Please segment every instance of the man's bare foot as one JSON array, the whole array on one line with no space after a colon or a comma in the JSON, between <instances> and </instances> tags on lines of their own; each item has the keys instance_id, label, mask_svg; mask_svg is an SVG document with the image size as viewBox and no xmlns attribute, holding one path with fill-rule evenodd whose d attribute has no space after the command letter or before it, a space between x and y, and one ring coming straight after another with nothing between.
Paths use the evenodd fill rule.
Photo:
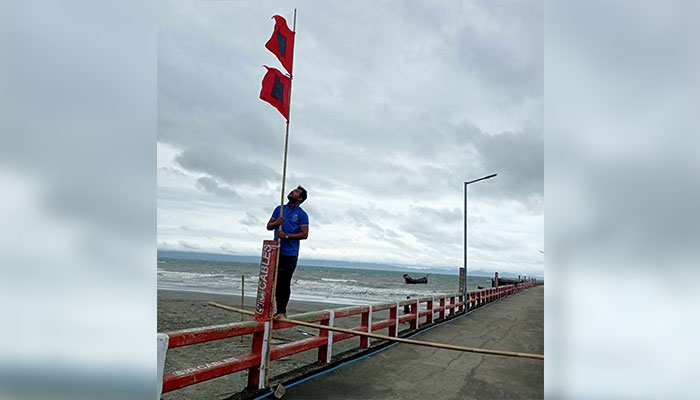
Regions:
<instances>
[{"instance_id":1,"label":"man's bare foot","mask_svg":"<svg viewBox=\"0 0 700 400\"><path fill-rule=\"evenodd\" d=\"M285 313L278 313L273 316L274 321L275 320L286 319L287 317Z\"/></svg>"}]
</instances>

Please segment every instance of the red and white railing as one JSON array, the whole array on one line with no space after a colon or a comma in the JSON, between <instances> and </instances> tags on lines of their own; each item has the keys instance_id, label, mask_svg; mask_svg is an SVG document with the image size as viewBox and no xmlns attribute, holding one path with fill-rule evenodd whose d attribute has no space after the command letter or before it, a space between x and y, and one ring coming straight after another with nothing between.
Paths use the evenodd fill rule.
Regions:
<instances>
[{"instance_id":1,"label":"red and white railing","mask_svg":"<svg viewBox=\"0 0 700 400\"><path fill-rule=\"evenodd\" d=\"M434 297L424 297L386 303L348 307L329 310L311 312L290 316L291 319L333 326L338 319L361 314L361 325L352 329L359 332L376 332L388 328L388 336L398 337L400 323L407 323L412 329L429 326L437 320L442 320L471 310L515 292L541 283L531 281L517 284L469 291L466 302L463 294L457 293ZM248 387L259 387L262 377L261 369L265 332L270 323L251 321L225 324L180 330L159 335L159 370L162 371L167 350L180 347L245 335L252 335L252 347L250 352L172 372L164 373L162 380L162 393L168 392L225 375L241 371L248 370ZM333 344L356 335L320 330L318 335L300 340L270 347L270 361L302 352L317 349L317 361L327 363L331 361ZM272 329L277 330L295 327L296 325L275 320ZM381 320L374 319L372 314L389 309L389 318ZM360 337L359 348L367 348L370 344L370 337ZM403 306L409 306L410 312L404 315L400 315ZM420 304L425 304L425 309L421 311ZM421 325L420 318L425 318Z\"/></svg>"}]
</instances>

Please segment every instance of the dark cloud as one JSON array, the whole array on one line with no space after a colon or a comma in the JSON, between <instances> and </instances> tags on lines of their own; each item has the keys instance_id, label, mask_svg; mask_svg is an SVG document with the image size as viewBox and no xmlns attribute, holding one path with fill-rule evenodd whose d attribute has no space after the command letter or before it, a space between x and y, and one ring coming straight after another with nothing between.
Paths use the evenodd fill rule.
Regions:
<instances>
[{"instance_id":1,"label":"dark cloud","mask_svg":"<svg viewBox=\"0 0 700 400\"><path fill-rule=\"evenodd\" d=\"M440 209L411 204L409 207L408 217L401 220L400 224L401 230L415 237L419 241L418 249L414 248L409 251L415 251L419 249L425 249L426 252L449 252L457 254L457 252L462 245L462 228L463 224L462 214L456 209Z\"/></svg>"},{"instance_id":2,"label":"dark cloud","mask_svg":"<svg viewBox=\"0 0 700 400\"><path fill-rule=\"evenodd\" d=\"M442 224L451 224L459 222L463 219L463 210L459 208L451 208L453 209L443 208L437 209L423 206L409 205L409 211L411 215L419 215L423 218Z\"/></svg>"},{"instance_id":3,"label":"dark cloud","mask_svg":"<svg viewBox=\"0 0 700 400\"><path fill-rule=\"evenodd\" d=\"M179 242L178 240L178 245L183 248L191 250L200 250L200 247L195 244L190 243L182 240L180 240Z\"/></svg>"},{"instance_id":4,"label":"dark cloud","mask_svg":"<svg viewBox=\"0 0 700 400\"><path fill-rule=\"evenodd\" d=\"M204 237L210 239L217 237L226 237L232 234L228 231L220 230L208 228L202 228L197 226L181 225L177 229L187 232L195 236Z\"/></svg>"},{"instance_id":5,"label":"dark cloud","mask_svg":"<svg viewBox=\"0 0 700 400\"><path fill-rule=\"evenodd\" d=\"M534 134L504 132L496 135L479 135L475 141L475 146L481 157L484 174L497 173L497 183L494 179L493 184L479 189L485 193L496 193L508 198L525 203L532 197L544 197L544 143L543 136Z\"/></svg>"},{"instance_id":6,"label":"dark cloud","mask_svg":"<svg viewBox=\"0 0 700 400\"><path fill-rule=\"evenodd\" d=\"M259 185L269 182L277 181L281 179L281 175L271 168L266 165L259 162L249 161L242 157L234 151L228 152L221 149L196 147L185 151L176 157L176 162L184 168L190 171L203 172L220 179L230 184L239 184L244 183L254 185Z\"/></svg>"},{"instance_id":7,"label":"dark cloud","mask_svg":"<svg viewBox=\"0 0 700 400\"><path fill-rule=\"evenodd\" d=\"M240 197L236 191L226 188L220 186L214 179L207 177L202 177L197 180L197 185L202 188L221 197L236 200L240 199Z\"/></svg>"},{"instance_id":8,"label":"dark cloud","mask_svg":"<svg viewBox=\"0 0 700 400\"><path fill-rule=\"evenodd\" d=\"M246 212L246 216L245 218L238 221L240 223L247 226L254 227L261 227L265 226L265 221L264 221L256 215L249 211Z\"/></svg>"},{"instance_id":9,"label":"dark cloud","mask_svg":"<svg viewBox=\"0 0 700 400\"><path fill-rule=\"evenodd\" d=\"M498 31L495 35L491 27L482 28L466 23L450 41L456 50L455 55L455 63L466 67L470 73L476 74L484 86L503 97L504 104L518 103L534 98L541 98L543 92L544 62L543 27L543 2L510 2L497 4L484 10L493 21L498 21Z\"/></svg>"},{"instance_id":10,"label":"dark cloud","mask_svg":"<svg viewBox=\"0 0 700 400\"><path fill-rule=\"evenodd\" d=\"M365 209L355 209L347 211L344 215L344 220L351 226L365 230L370 237L376 240L380 240L395 245L399 245L396 241L401 239L403 235L392 229L382 226L376 222L372 212Z\"/></svg>"},{"instance_id":11,"label":"dark cloud","mask_svg":"<svg viewBox=\"0 0 700 400\"><path fill-rule=\"evenodd\" d=\"M313 226L319 226L328 225L334 222L336 220L331 215L331 210L327 211L314 205L310 203L305 202L302 206L309 216L310 222Z\"/></svg>"}]
</instances>

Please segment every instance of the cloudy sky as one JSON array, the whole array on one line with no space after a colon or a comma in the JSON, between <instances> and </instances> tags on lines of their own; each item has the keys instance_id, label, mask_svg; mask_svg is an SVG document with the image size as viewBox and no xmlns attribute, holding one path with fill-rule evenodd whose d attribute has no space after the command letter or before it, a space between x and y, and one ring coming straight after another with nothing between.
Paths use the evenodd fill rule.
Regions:
<instances>
[{"instance_id":1,"label":"cloudy sky","mask_svg":"<svg viewBox=\"0 0 700 400\"><path fill-rule=\"evenodd\" d=\"M278 59L263 46L272 33L275 13L286 17L291 28L294 8L298 8L287 183L287 190L303 184L310 196L303 206L310 218L310 237L302 246L300 258L392 263L407 266L438 266L458 269L463 263L463 182L496 172L498 177L469 186L469 269L543 275L544 251L543 118L543 11L540 2L420 1L284 2L202 1L161 1L158 35L158 249L259 255L262 240L272 237L264 226L280 199L285 123L278 111L258 98L265 65L281 69Z\"/></svg>"}]
</instances>

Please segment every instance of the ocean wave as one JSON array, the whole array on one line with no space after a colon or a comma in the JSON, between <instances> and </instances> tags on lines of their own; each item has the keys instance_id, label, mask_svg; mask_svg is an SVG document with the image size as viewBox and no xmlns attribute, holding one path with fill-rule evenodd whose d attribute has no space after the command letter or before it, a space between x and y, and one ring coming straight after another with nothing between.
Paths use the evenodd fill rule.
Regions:
<instances>
[{"instance_id":1,"label":"ocean wave","mask_svg":"<svg viewBox=\"0 0 700 400\"><path fill-rule=\"evenodd\" d=\"M358 281L357 280L349 279L343 279L325 278L321 278L321 281L330 282L342 282L344 283L353 282L357 283Z\"/></svg>"},{"instance_id":2,"label":"ocean wave","mask_svg":"<svg viewBox=\"0 0 700 400\"><path fill-rule=\"evenodd\" d=\"M173 271L161 269L157 270L158 277L177 278L210 278L214 276L210 273L187 272L185 271Z\"/></svg>"},{"instance_id":3,"label":"ocean wave","mask_svg":"<svg viewBox=\"0 0 700 400\"><path fill-rule=\"evenodd\" d=\"M355 272L349 273L345 270L339 269L331 271L321 270L312 273L302 270L296 273L292 281L292 299L344 304L365 304L377 302L405 300L407 296L414 297L439 296L443 293L456 289L457 280L438 277L427 285L407 285L393 274L373 271L364 273L368 279L357 278L361 275ZM258 274L250 270L223 270L218 267L201 266L196 269L191 268L175 270L159 265L157 269L158 279L158 288L167 289L236 294L240 294L241 284L241 275L245 276L246 295L254 295L257 288Z\"/></svg>"}]
</instances>

